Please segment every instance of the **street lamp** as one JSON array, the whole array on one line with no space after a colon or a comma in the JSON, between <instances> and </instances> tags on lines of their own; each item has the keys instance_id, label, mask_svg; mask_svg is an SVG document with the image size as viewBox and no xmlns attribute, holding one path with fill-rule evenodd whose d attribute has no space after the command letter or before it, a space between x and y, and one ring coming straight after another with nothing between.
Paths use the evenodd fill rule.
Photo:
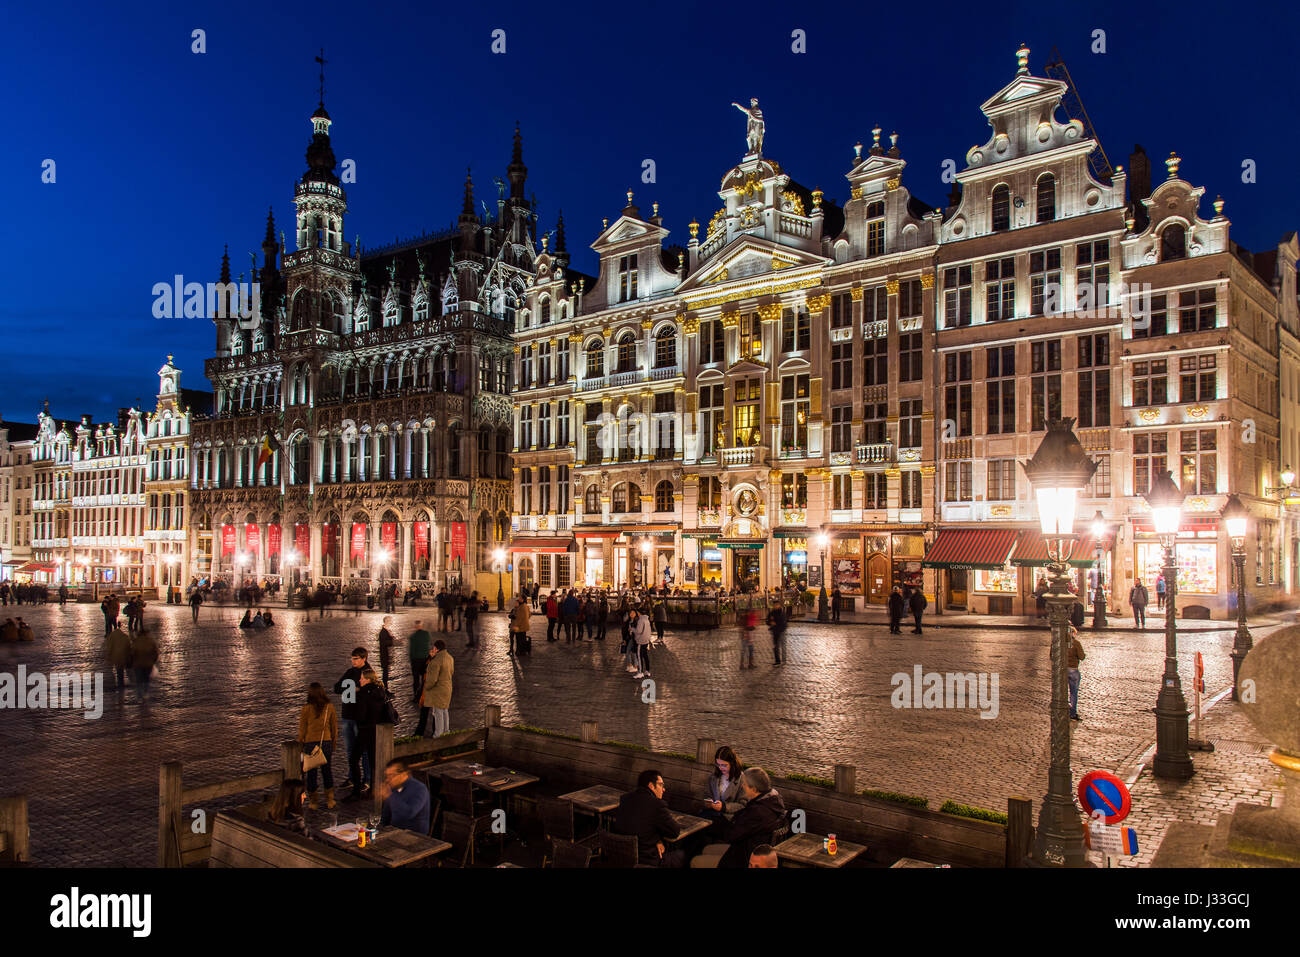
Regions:
<instances>
[{"instance_id":1,"label":"street lamp","mask_svg":"<svg viewBox=\"0 0 1300 957\"><path fill-rule=\"evenodd\" d=\"M648 590L649 586L648 577L648 563L652 547L651 543L647 538L640 543L640 550L642 554L642 587Z\"/></svg>"},{"instance_id":2,"label":"street lamp","mask_svg":"<svg viewBox=\"0 0 1300 957\"><path fill-rule=\"evenodd\" d=\"M1103 557L1103 541L1109 525L1099 508L1092 521L1092 530L1096 548L1096 587L1094 595L1094 605L1093 628L1103 628L1107 626L1106 620L1107 604L1104 586Z\"/></svg>"},{"instance_id":3,"label":"street lamp","mask_svg":"<svg viewBox=\"0 0 1300 957\"><path fill-rule=\"evenodd\" d=\"M1195 771L1189 753L1188 711L1178 670L1176 627L1177 572L1175 551L1184 495L1174 482L1170 471L1165 470L1155 480L1145 498L1151 508L1155 530L1165 541L1165 552L1163 573L1166 593L1165 666L1155 710L1157 737L1157 749L1152 772L1158 777L1182 780L1189 778Z\"/></svg>"},{"instance_id":4,"label":"street lamp","mask_svg":"<svg viewBox=\"0 0 1300 957\"><path fill-rule=\"evenodd\" d=\"M1239 673L1242 661L1253 646L1253 641L1247 625L1244 569L1245 563L1245 550L1244 543L1248 524L1249 512L1234 492L1229 495L1221 514L1232 544L1232 553L1237 577L1237 626L1232 653L1234 678L1232 690L1232 700L1238 700ZM1287 473L1283 472L1283 480L1287 482Z\"/></svg>"},{"instance_id":5,"label":"street lamp","mask_svg":"<svg viewBox=\"0 0 1300 957\"><path fill-rule=\"evenodd\" d=\"M1098 466L1085 453L1073 430L1074 418L1053 420L1033 458L1022 466L1037 498L1041 532L1047 545L1049 590L1045 597L1052 636L1051 654L1052 676L1050 716L1050 762L1047 793L1042 803L1032 857L1038 865L1077 867L1087 866L1082 826L1072 793L1067 656L1070 645L1068 614L1075 599L1069 590L1069 563L1077 536L1073 531L1078 492L1086 486Z\"/></svg>"},{"instance_id":6,"label":"street lamp","mask_svg":"<svg viewBox=\"0 0 1300 957\"><path fill-rule=\"evenodd\" d=\"M498 572L498 582L497 611L504 611L505 596L504 595L502 577L506 553L503 548L498 547L493 552L493 557L497 564Z\"/></svg>"},{"instance_id":7,"label":"street lamp","mask_svg":"<svg viewBox=\"0 0 1300 957\"><path fill-rule=\"evenodd\" d=\"M816 537L816 542L820 550L820 578L821 582L818 600L818 622L825 622L829 621L827 594L825 586L825 560L827 547L829 543L829 536L823 532Z\"/></svg>"}]
</instances>

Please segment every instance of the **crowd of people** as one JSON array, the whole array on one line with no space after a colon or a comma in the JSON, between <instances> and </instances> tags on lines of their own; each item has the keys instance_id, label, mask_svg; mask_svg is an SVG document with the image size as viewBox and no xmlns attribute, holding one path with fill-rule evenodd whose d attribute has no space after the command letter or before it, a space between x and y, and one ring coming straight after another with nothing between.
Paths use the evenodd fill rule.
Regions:
<instances>
[{"instance_id":1,"label":"crowd of people","mask_svg":"<svg viewBox=\"0 0 1300 957\"><path fill-rule=\"evenodd\" d=\"M0 605L8 606L11 602L18 606L25 605L47 604L49 597L49 587L43 583L27 582L6 582L0 582ZM66 585L60 589L61 603L66 600Z\"/></svg>"}]
</instances>

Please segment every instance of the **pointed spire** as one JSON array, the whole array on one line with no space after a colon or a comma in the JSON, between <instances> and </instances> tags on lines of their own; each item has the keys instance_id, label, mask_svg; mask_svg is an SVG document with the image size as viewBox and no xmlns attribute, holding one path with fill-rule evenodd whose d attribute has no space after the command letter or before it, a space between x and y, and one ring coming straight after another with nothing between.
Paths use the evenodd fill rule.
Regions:
<instances>
[{"instance_id":1,"label":"pointed spire","mask_svg":"<svg viewBox=\"0 0 1300 957\"><path fill-rule=\"evenodd\" d=\"M220 283L227 284L231 281L230 264L228 250L228 245L224 246L220 275Z\"/></svg>"},{"instance_id":2,"label":"pointed spire","mask_svg":"<svg viewBox=\"0 0 1300 957\"><path fill-rule=\"evenodd\" d=\"M507 172L510 183L510 199L522 204L524 200L524 186L528 169L524 164L522 154L522 136L517 122L514 133L511 162L507 168Z\"/></svg>"},{"instance_id":3,"label":"pointed spire","mask_svg":"<svg viewBox=\"0 0 1300 957\"><path fill-rule=\"evenodd\" d=\"M474 218L474 202L471 170L467 166L467 173L464 190L464 197L461 214L461 220Z\"/></svg>"},{"instance_id":4,"label":"pointed spire","mask_svg":"<svg viewBox=\"0 0 1300 957\"><path fill-rule=\"evenodd\" d=\"M268 213L265 237L263 243L264 247L275 243L275 228L273 214L273 207L268 207Z\"/></svg>"},{"instance_id":5,"label":"pointed spire","mask_svg":"<svg viewBox=\"0 0 1300 957\"><path fill-rule=\"evenodd\" d=\"M563 215L562 210L558 210L555 241L555 252L558 254L567 252Z\"/></svg>"}]
</instances>

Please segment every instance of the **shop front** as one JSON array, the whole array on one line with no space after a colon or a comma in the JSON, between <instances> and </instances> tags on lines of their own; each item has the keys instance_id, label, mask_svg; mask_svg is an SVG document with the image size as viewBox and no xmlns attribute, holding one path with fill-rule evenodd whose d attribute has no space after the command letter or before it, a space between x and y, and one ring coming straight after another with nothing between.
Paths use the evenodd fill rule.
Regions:
<instances>
[{"instance_id":1,"label":"shop front","mask_svg":"<svg viewBox=\"0 0 1300 957\"><path fill-rule=\"evenodd\" d=\"M762 560L765 541L720 540L718 544L720 548L730 553L730 569L732 586L743 593L757 591L763 587Z\"/></svg>"},{"instance_id":2,"label":"shop front","mask_svg":"<svg viewBox=\"0 0 1300 957\"><path fill-rule=\"evenodd\" d=\"M1048 546L1039 529L1027 529L1020 531L1010 565L1019 569L1020 614L1035 614L1037 609L1037 593L1041 582L1046 584L1046 567L1049 563ZM1087 607L1091 602L1088 585L1089 579L1088 570L1093 569L1096 563L1096 545L1094 539L1086 535L1074 542L1068 563L1071 567L1071 582L1074 592Z\"/></svg>"},{"instance_id":3,"label":"shop front","mask_svg":"<svg viewBox=\"0 0 1300 957\"><path fill-rule=\"evenodd\" d=\"M780 545L781 581L785 587L807 587L809 562L809 539L806 530L787 532L778 529L774 533L774 544ZM817 561L820 556L813 555L813 563Z\"/></svg>"},{"instance_id":4,"label":"shop front","mask_svg":"<svg viewBox=\"0 0 1300 957\"><path fill-rule=\"evenodd\" d=\"M892 573L893 583L906 588L923 588L923 563L926 552L924 534L920 532L895 532L890 535L891 543Z\"/></svg>"},{"instance_id":5,"label":"shop front","mask_svg":"<svg viewBox=\"0 0 1300 957\"><path fill-rule=\"evenodd\" d=\"M945 607L986 614L1013 614L1016 593L1016 574L1008 562L1017 540L1017 530L1002 528L952 528L941 530L919 564L923 567L940 570L942 579L946 579L946 586L937 588Z\"/></svg>"},{"instance_id":6,"label":"shop front","mask_svg":"<svg viewBox=\"0 0 1300 957\"><path fill-rule=\"evenodd\" d=\"M848 611L855 610L863 589L863 544L861 534L832 538L830 546L828 577L828 589L838 588L841 594L841 610Z\"/></svg>"},{"instance_id":7,"label":"shop front","mask_svg":"<svg viewBox=\"0 0 1300 957\"><path fill-rule=\"evenodd\" d=\"M1181 525L1176 542L1175 558L1178 571L1178 617L1209 617L1212 609L1226 614L1228 602L1226 593L1230 585L1226 573L1224 582L1220 582L1219 554L1220 546L1217 523L1202 522ZM1144 582L1149 595L1150 610L1158 607L1159 583L1163 577L1164 545L1152 526L1138 523L1134 525L1133 548L1133 566L1135 579Z\"/></svg>"}]
</instances>

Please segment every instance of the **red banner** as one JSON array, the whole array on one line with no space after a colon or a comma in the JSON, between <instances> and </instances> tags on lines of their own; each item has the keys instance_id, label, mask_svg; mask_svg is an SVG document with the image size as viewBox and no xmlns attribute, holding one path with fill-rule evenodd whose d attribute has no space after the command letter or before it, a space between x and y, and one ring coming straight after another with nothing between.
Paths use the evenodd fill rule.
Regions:
<instances>
[{"instance_id":1,"label":"red banner","mask_svg":"<svg viewBox=\"0 0 1300 957\"><path fill-rule=\"evenodd\" d=\"M339 526L335 524L327 524L322 526L321 533L321 541L322 555L332 559L336 548L339 531Z\"/></svg>"},{"instance_id":2,"label":"red banner","mask_svg":"<svg viewBox=\"0 0 1300 957\"><path fill-rule=\"evenodd\" d=\"M418 521L413 523L413 531L415 555L416 559L429 558L429 522L425 521Z\"/></svg>"},{"instance_id":3,"label":"red banner","mask_svg":"<svg viewBox=\"0 0 1300 957\"><path fill-rule=\"evenodd\" d=\"M310 559L310 526L306 524L296 524L294 529L295 549L298 554L299 563L306 564ZM324 529L322 529L322 538L324 541Z\"/></svg>"},{"instance_id":4,"label":"red banner","mask_svg":"<svg viewBox=\"0 0 1300 957\"><path fill-rule=\"evenodd\" d=\"M282 532L280 524L272 524L268 526L268 555L279 555L281 552L281 540Z\"/></svg>"},{"instance_id":5,"label":"red banner","mask_svg":"<svg viewBox=\"0 0 1300 957\"><path fill-rule=\"evenodd\" d=\"M466 550L467 546L467 522L450 522L450 553L449 558L453 560L458 557L463 561L467 560Z\"/></svg>"},{"instance_id":6,"label":"red banner","mask_svg":"<svg viewBox=\"0 0 1300 957\"><path fill-rule=\"evenodd\" d=\"M364 558L366 551L366 547L367 525L359 523L353 523L351 533L351 539L350 558Z\"/></svg>"},{"instance_id":7,"label":"red banner","mask_svg":"<svg viewBox=\"0 0 1300 957\"><path fill-rule=\"evenodd\" d=\"M381 545L388 553L390 560L396 560L396 523L382 523L381 528Z\"/></svg>"},{"instance_id":8,"label":"red banner","mask_svg":"<svg viewBox=\"0 0 1300 957\"><path fill-rule=\"evenodd\" d=\"M258 525L253 523L248 523L245 527L245 538L247 550L253 553L259 552L260 548L260 530Z\"/></svg>"},{"instance_id":9,"label":"red banner","mask_svg":"<svg viewBox=\"0 0 1300 957\"><path fill-rule=\"evenodd\" d=\"M223 525L221 531L222 551L222 555L234 554L236 550L236 533L234 525Z\"/></svg>"}]
</instances>

